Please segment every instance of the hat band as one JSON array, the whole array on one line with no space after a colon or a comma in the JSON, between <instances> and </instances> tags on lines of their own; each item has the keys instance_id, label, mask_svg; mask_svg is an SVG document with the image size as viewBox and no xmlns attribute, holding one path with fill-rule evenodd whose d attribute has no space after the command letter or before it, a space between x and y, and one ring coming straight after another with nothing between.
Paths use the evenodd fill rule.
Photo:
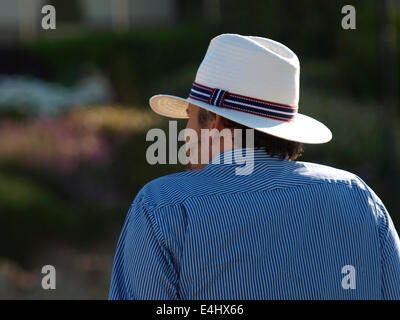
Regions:
<instances>
[{"instance_id":1,"label":"hat band","mask_svg":"<svg viewBox=\"0 0 400 320\"><path fill-rule=\"evenodd\" d=\"M298 107L280 104L232 93L221 89L208 87L195 82L193 82L189 97L190 98L204 102L215 106L232 109L243 112L245 112L273 119L284 121L292 121L297 113Z\"/></svg>"}]
</instances>

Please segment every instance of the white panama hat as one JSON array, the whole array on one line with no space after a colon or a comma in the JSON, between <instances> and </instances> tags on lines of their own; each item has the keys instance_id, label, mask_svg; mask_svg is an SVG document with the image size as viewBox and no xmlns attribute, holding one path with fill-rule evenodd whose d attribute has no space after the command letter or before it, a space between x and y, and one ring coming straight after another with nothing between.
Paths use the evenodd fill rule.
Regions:
<instances>
[{"instance_id":1,"label":"white panama hat","mask_svg":"<svg viewBox=\"0 0 400 320\"><path fill-rule=\"evenodd\" d=\"M333 134L324 124L308 116L298 113L300 63L295 53L281 43L265 38L253 36L244 36L236 34L221 34L211 40L205 56L197 72L189 97L183 98L170 95L159 94L151 97L149 102L152 109L157 113L164 116L175 118L188 118L186 110L189 103L205 109L244 125L268 134L288 140L312 144L325 143L331 140Z\"/></svg>"}]
</instances>

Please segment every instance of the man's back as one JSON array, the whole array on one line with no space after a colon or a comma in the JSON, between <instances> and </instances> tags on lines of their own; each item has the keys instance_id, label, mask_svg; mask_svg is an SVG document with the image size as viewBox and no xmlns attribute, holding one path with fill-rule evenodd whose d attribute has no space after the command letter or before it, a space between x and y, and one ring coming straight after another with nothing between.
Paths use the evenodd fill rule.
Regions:
<instances>
[{"instance_id":1,"label":"man's back","mask_svg":"<svg viewBox=\"0 0 400 320\"><path fill-rule=\"evenodd\" d=\"M400 298L400 243L392 222L382 202L362 180L353 174L326 166L305 162L281 160L257 149L254 154L254 169L250 175L236 175L237 164L209 164L205 169L168 175L154 180L141 189L130 209L118 245L113 270L110 299L381 299ZM219 159L231 155L231 151L226 151Z\"/></svg>"}]
</instances>

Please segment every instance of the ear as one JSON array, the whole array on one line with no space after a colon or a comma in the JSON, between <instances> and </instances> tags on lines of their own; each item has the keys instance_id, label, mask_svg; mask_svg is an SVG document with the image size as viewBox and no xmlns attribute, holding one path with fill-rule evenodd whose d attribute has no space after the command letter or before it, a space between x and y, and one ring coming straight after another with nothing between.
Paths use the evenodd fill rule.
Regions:
<instances>
[{"instance_id":1,"label":"ear","mask_svg":"<svg viewBox=\"0 0 400 320\"><path fill-rule=\"evenodd\" d=\"M223 119L224 118L217 114L216 114L214 119L213 120L212 124L212 128L215 128L220 131L224 129L225 127Z\"/></svg>"},{"instance_id":2,"label":"ear","mask_svg":"<svg viewBox=\"0 0 400 320\"><path fill-rule=\"evenodd\" d=\"M224 129L224 126L223 119L220 115L216 114L215 113L213 118L209 123L209 128L210 130L215 129L217 129L219 132ZM209 142L212 147L214 137L214 133L209 136Z\"/></svg>"}]
</instances>

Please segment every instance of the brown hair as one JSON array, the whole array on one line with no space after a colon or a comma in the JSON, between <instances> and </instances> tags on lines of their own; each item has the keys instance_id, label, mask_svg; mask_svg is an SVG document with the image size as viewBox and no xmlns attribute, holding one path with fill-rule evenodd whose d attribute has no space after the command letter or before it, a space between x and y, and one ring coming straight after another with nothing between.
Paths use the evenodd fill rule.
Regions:
<instances>
[{"instance_id":1,"label":"brown hair","mask_svg":"<svg viewBox=\"0 0 400 320\"><path fill-rule=\"evenodd\" d=\"M287 140L270 135L254 129L254 149L264 149L265 151L273 156L277 155L283 160L287 155L290 160L295 160L302 155L303 149L303 144L298 142L292 141ZM223 121L226 128L238 129L242 129L242 146L246 148L246 129L252 129L248 127L238 123L226 118L223 118ZM198 120L201 125L205 125L207 122L215 117L215 113L202 108L200 108L198 115Z\"/></svg>"}]
</instances>

